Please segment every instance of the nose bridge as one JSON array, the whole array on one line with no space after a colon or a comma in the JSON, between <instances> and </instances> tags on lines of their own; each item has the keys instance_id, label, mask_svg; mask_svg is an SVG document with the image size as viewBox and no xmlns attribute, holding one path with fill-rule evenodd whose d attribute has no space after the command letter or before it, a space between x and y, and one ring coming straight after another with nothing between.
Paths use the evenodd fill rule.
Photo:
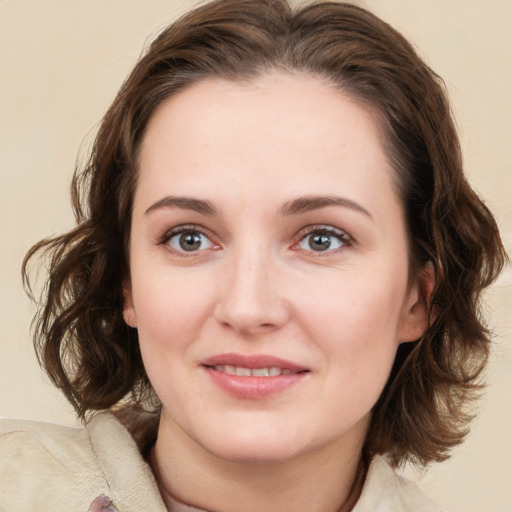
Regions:
<instances>
[{"instance_id":1,"label":"nose bridge","mask_svg":"<svg viewBox=\"0 0 512 512\"><path fill-rule=\"evenodd\" d=\"M229 259L229 268L224 280L216 311L218 320L225 324L229 324L237 332L251 333L278 327L286 320L286 309L279 291L276 280L278 275L276 259L269 248L262 245L254 245L248 244L235 249Z\"/></svg>"}]
</instances>

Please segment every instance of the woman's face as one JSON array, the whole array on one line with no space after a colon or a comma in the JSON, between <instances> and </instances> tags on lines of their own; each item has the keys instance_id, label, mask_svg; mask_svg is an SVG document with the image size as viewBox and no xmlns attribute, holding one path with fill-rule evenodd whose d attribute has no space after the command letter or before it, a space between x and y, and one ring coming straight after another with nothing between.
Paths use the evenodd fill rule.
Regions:
<instances>
[{"instance_id":1,"label":"woman's face","mask_svg":"<svg viewBox=\"0 0 512 512\"><path fill-rule=\"evenodd\" d=\"M274 72L245 83L207 78L163 102L150 121L140 151L140 178L135 195L130 250L130 281L126 284L125 319L138 330L142 355L149 379L163 404L162 422L209 453L230 461L284 461L312 451L359 452L366 432L370 412L387 381L399 342L417 339L425 329L425 312L418 295L418 285L409 283L407 238L403 211L392 182L392 172L382 146L375 120L369 111L313 76Z\"/></svg>"}]
</instances>

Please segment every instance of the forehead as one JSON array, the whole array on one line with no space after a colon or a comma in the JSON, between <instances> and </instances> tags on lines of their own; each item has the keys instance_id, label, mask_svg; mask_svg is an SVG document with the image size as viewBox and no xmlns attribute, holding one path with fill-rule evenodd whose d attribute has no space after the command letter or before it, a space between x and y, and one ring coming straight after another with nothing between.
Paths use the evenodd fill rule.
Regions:
<instances>
[{"instance_id":1,"label":"forehead","mask_svg":"<svg viewBox=\"0 0 512 512\"><path fill-rule=\"evenodd\" d=\"M304 138L315 135L323 136L327 139L328 132L333 134L332 128L336 126L336 133L343 131L348 134L356 124L360 127L363 123L368 131L380 138L381 127L380 118L376 109L335 86L325 79L308 73L277 70L273 70L253 78L245 80L230 80L212 77L202 79L189 85L163 102L152 115L146 129L143 144L152 133L162 129L164 124L171 128L169 118L173 116L180 129L174 135L180 135L183 130L191 127L196 131L202 127L204 137L208 133L213 136L219 125L248 128L252 128L256 131L240 133L250 143L256 143L261 129L270 130L289 136L295 134ZM296 126L299 130L290 130L290 126ZM190 116L191 113L201 114L198 117ZM356 143L354 137L351 142Z\"/></svg>"},{"instance_id":2,"label":"forehead","mask_svg":"<svg viewBox=\"0 0 512 512\"><path fill-rule=\"evenodd\" d=\"M234 190L265 188L267 194L282 192L287 195L326 193L333 187L341 187L352 194L369 196L364 199L371 202L376 189L389 189L392 173L381 139L378 117L374 112L324 80L307 74L275 71L247 81L231 81L214 78L205 79L187 87L162 103L150 120L138 155L141 172L139 185L145 192L152 188L155 195L164 181L172 188L191 188L199 195L209 193L214 188L225 187Z\"/></svg>"}]
</instances>

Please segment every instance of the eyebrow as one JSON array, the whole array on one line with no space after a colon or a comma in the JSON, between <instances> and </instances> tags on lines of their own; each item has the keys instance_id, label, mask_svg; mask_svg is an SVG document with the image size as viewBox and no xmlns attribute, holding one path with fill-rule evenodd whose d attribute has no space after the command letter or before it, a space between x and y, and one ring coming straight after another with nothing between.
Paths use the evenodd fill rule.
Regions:
<instances>
[{"instance_id":1,"label":"eyebrow","mask_svg":"<svg viewBox=\"0 0 512 512\"><path fill-rule=\"evenodd\" d=\"M343 207L352 209L364 214L372 219L372 216L369 211L354 201L338 196L324 196L311 195L300 197L285 203L280 210L281 215L286 216L299 214L331 206ZM211 216L219 214L219 210L209 201L185 196L167 196L152 204L145 212L146 215L156 210L166 208L176 208L194 211L201 214Z\"/></svg>"},{"instance_id":2,"label":"eyebrow","mask_svg":"<svg viewBox=\"0 0 512 512\"><path fill-rule=\"evenodd\" d=\"M178 196L167 196L152 204L145 212L146 215L156 210L166 208L173 208L173 207L185 210L191 210L199 213L205 215L213 216L219 213L218 209L209 201L195 198Z\"/></svg>"},{"instance_id":3,"label":"eyebrow","mask_svg":"<svg viewBox=\"0 0 512 512\"><path fill-rule=\"evenodd\" d=\"M343 207L355 210L371 218L373 218L369 211L357 203L349 199L338 196L327 195L327 196L308 195L286 202L281 209L280 212L283 216L295 215L326 207L333 206Z\"/></svg>"}]
</instances>

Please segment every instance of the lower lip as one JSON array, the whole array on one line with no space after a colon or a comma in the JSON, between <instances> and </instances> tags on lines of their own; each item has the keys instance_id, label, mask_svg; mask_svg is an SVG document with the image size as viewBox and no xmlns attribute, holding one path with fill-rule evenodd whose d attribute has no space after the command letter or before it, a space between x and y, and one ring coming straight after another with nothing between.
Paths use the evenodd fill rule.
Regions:
<instances>
[{"instance_id":1,"label":"lower lip","mask_svg":"<svg viewBox=\"0 0 512 512\"><path fill-rule=\"evenodd\" d=\"M209 367L205 368L212 381L222 389L233 396L244 399L259 400L267 398L273 395L281 393L299 383L307 375L307 371L288 375L282 375L273 377L243 376L232 375L222 371L215 370Z\"/></svg>"}]
</instances>

